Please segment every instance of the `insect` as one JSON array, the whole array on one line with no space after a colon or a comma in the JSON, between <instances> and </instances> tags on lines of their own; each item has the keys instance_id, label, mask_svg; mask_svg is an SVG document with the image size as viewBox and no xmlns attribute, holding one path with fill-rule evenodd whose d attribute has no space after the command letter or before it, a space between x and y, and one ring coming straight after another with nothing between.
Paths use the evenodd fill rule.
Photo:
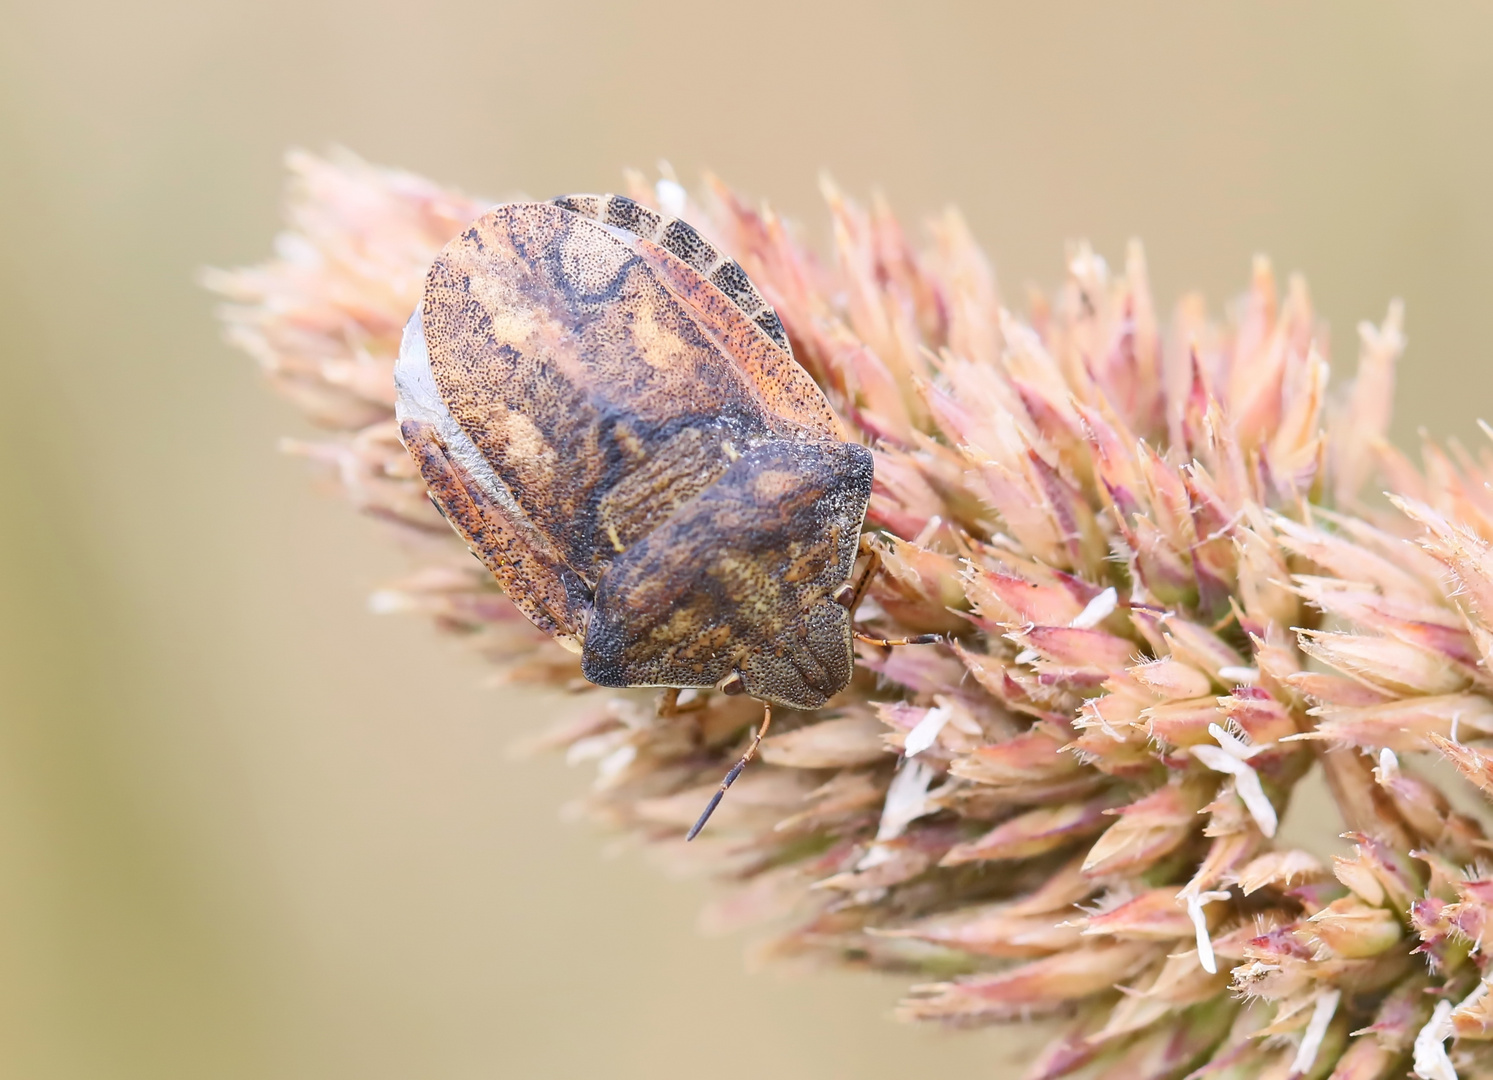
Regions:
<instances>
[{"instance_id":1,"label":"insect","mask_svg":"<svg viewBox=\"0 0 1493 1080\"><path fill-rule=\"evenodd\" d=\"M871 451L849 439L821 390L794 358L782 324L740 268L687 224L618 195L576 196L495 206L443 249L428 272L422 301L406 326L395 375L401 435L439 509L529 620L581 657L584 677L601 686L710 687L763 700L764 720L689 835L693 839L760 745L776 705L816 710L848 684L854 667L852 613L879 561L860 539L874 476Z\"/></svg>"}]
</instances>

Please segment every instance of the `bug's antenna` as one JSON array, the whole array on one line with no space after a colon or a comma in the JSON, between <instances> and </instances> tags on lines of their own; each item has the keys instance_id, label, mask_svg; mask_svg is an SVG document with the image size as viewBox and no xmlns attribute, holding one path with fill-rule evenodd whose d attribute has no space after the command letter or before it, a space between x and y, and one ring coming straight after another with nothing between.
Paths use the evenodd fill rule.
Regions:
<instances>
[{"instance_id":1,"label":"bug's antenna","mask_svg":"<svg viewBox=\"0 0 1493 1080\"><path fill-rule=\"evenodd\" d=\"M920 645L941 643L945 638L941 634L926 634L897 638L877 638L855 631L854 636L856 640L869 644L882 647L892 647L910 645Z\"/></svg>"},{"instance_id":2,"label":"bug's antenna","mask_svg":"<svg viewBox=\"0 0 1493 1080\"><path fill-rule=\"evenodd\" d=\"M770 703L764 702L764 717L749 747L740 759L729 771L702 813L686 836L686 841L693 840L700 832L718 806L727 790L738 777L755 755L762 740L771 725L772 714Z\"/></svg>"}]
</instances>

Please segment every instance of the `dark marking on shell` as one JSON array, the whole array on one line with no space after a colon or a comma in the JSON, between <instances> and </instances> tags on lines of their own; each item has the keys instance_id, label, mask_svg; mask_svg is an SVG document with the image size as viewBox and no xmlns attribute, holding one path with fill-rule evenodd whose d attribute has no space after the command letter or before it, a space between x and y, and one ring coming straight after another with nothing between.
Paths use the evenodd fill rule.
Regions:
<instances>
[{"instance_id":1,"label":"dark marking on shell","mask_svg":"<svg viewBox=\"0 0 1493 1080\"><path fill-rule=\"evenodd\" d=\"M551 202L557 206L657 243L703 275L775 344L791 354L789 341L776 314L735 261L722 256L696 229L681 220L664 216L624 196L612 194L596 195L576 194L554 198Z\"/></svg>"},{"instance_id":2,"label":"dark marking on shell","mask_svg":"<svg viewBox=\"0 0 1493 1080\"><path fill-rule=\"evenodd\" d=\"M789 349L789 344L786 332L774 309L768 308L753 318L754 323L773 341L785 349Z\"/></svg>"}]
</instances>

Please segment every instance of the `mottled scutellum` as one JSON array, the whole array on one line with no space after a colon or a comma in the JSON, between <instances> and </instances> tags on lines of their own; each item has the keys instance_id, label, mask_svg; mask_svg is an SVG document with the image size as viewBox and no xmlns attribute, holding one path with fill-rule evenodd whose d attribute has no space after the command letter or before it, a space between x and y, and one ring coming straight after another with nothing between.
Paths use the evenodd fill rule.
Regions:
<instances>
[{"instance_id":1,"label":"mottled scutellum","mask_svg":"<svg viewBox=\"0 0 1493 1080\"><path fill-rule=\"evenodd\" d=\"M819 713L787 713L706 834L686 849L681 837L761 714L752 701L705 692L674 715L657 716L650 694L590 689L547 743L598 767L589 803L598 818L730 883L706 920L715 928L770 924L768 955L824 958L909 972L903 1016L961 1026L1052 1015L1062 1030L1032 1065L1033 1076L1156 1077L1470 1077L1493 1073L1493 1008L1481 945L1493 908L1488 842L1479 823L1451 809L1449 783L1493 794L1493 454L1427 444L1419 467L1386 443L1396 365L1404 344L1400 306L1360 329L1356 375L1328 387L1327 341L1302 280L1280 285L1262 257L1229 321L1215 322L1194 296L1160 314L1138 244L1116 270L1084 245L1069 251L1063 284L1019 314L1005 306L989 262L954 211L931 222L918 244L879 200L865 206L826 186L832 240L822 253L785 221L708 179L697 201L630 177L625 194L688 221L748 275L851 435L875 454L875 482L867 522L887 563L859 617L873 635L948 634L952 644L916 650L861 649L853 682ZM231 336L329 436L289 447L329 466L354 504L412 540L417 566L374 596L375 609L423 612L471 641L510 679L577 690L580 662L521 617L432 509L394 428L392 371L402 329L436 253L489 204L350 157L293 155L289 229L270 263L209 276ZM1330 866L1276 838L1295 784L1321 768L1349 837Z\"/></svg>"}]
</instances>

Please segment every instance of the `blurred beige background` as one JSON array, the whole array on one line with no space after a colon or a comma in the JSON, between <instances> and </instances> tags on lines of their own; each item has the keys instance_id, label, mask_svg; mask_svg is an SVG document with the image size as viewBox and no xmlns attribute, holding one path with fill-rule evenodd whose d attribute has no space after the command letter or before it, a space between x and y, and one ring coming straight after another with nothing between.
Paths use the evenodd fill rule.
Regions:
<instances>
[{"instance_id":1,"label":"blurred beige background","mask_svg":"<svg viewBox=\"0 0 1493 1080\"><path fill-rule=\"evenodd\" d=\"M633 855L607 859L605 838L557 814L586 778L553 762L517 765L505 751L554 705L483 689L477 664L415 622L366 615L365 594L400 565L391 546L273 449L299 422L219 338L195 269L262 259L276 230L283 149L334 144L492 196L610 188L623 167L669 158L686 178L704 164L799 215L813 215L815 174L827 167L852 191L879 185L911 216L957 201L993 254L1008 292L1059 278L1064 240L1086 234L1113 257L1132 233L1145 237L1160 297L1197 284L1218 304L1243 285L1254 251L1307 271L1341 357L1353 353L1353 324L1405 296L1410 340L1396 433L1408 445L1418 425L1468 438L1493 403L1489 298L1493 291L1493 8L1485 4L823 4L541 3L153 0L130 4L3 2L0 39L0 314L5 327L0 567L0 1076L34 1078L772 1077L779 1080L999 1074L1013 1036L912 1031L886 1019L899 984L861 977L746 974L739 940L702 940L692 927L702 888L663 880Z\"/></svg>"}]
</instances>

